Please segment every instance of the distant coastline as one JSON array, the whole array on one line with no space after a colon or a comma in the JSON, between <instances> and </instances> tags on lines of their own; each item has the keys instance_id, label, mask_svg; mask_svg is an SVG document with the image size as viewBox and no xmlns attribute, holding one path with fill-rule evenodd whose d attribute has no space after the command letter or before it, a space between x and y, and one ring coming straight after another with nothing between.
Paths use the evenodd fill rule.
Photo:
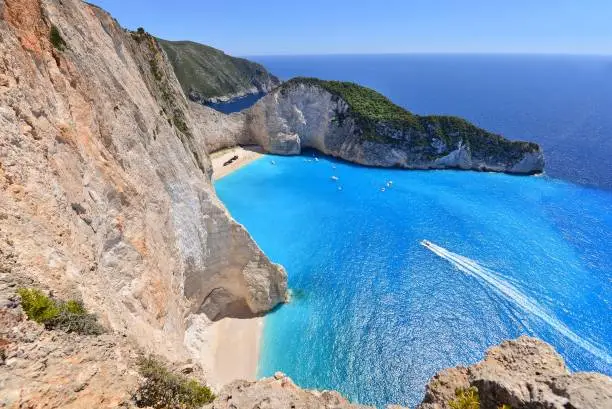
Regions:
<instances>
[{"instance_id":1,"label":"distant coastline","mask_svg":"<svg viewBox=\"0 0 612 409\"><path fill-rule=\"evenodd\" d=\"M251 57L283 80L298 76L310 76L326 79L354 81L377 90L398 104L417 114L445 114L461 116L484 128L501 134L510 139L528 139L540 144L545 152L547 176L612 191L612 118L608 112L612 102L612 56L544 54L382 54L375 55L255 56Z\"/></svg>"}]
</instances>

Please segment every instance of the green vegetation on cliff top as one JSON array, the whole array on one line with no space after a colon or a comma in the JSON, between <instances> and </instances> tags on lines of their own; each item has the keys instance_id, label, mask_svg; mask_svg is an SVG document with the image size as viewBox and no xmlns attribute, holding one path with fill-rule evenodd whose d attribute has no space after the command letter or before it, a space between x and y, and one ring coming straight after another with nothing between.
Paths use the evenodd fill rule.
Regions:
<instances>
[{"instance_id":1,"label":"green vegetation on cliff top","mask_svg":"<svg viewBox=\"0 0 612 409\"><path fill-rule=\"evenodd\" d=\"M447 144L454 146L461 140L485 156L504 154L515 156L520 153L537 151L539 147L536 143L517 141L511 141L478 127L459 117L431 115L427 116L416 115L395 104L383 95L369 88L351 82L331 81L321 80L316 78L296 77L282 84L282 91L300 84L317 86L344 100L349 105L351 114L357 119L358 123L364 132L364 138L378 142L393 143L398 141L391 138L381 136L377 127L382 123L411 134L418 140L418 136L437 136ZM421 138L425 144L425 139Z\"/></svg>"},{"instance_id":2,"label":"green vegetation on cliff top","mask_svg":"<svg viewBox=\"0 0 612 409\"><path fill-rule=\"evenodd\" d=\"M193 99L202 100L244 92L253 87L260 89L265 86L274 86L279 84L279 80L268 72L263 66L245 59L230 56L215 48L189 41L169 41L161 39L156 39L163 48L173 66L176 75L185 93Z\"/></svg>"},{"instance_id":3,"label":"green vegetation on cliff top","mask_svg":"<svg viewBox=\"0 0 612 409\"><path fill-rule=\"evenodd\" d=\"M137 407L151 407L157 409L195 409L213 401L215 397L213 393L209 387L201 384L194 379L189 379L182 375L173 373L160 361L152 357L144 357L139 359L138 366L139 371L143 379L137 390L133 395Z\"/></svg>"}]
</instances>

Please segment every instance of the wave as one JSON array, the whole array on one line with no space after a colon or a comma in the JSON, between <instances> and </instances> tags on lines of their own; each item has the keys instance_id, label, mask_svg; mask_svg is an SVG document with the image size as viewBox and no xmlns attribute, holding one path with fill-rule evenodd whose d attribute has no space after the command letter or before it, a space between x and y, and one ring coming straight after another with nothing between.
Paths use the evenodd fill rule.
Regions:
<instances>
[{"instance_id":1,"label":"wave","mask_svg":"<svg viewBox=\"0 0 612 409\"><path fill-rule=\"evenodd\" d=\"M528 313L536 316L545 322L563 336L590 353L603 360L608 364L612 363L612 357L606 352L582 338L574 332L558 319L547 312L534 300L521 292L513 286L498 273L484 267L473 260L450 251L426 240L424 240L420 243L435 254L448 261L461 271L488 284L492 287L501 295Z\"/></svg>"}]
</instances>

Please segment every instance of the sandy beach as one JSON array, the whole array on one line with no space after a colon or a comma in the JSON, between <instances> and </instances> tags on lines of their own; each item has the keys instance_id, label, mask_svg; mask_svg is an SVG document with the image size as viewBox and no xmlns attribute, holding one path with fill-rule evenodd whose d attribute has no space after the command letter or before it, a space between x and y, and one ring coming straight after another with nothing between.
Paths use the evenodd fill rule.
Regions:
<instances>
[{"instance_id":1,"label":"sandy beach","mask_svg":"<svg viewBox=\"0 0 612 409\"><path fill-rule=\"evenodd\" d=\"M263 156L264 153L261 147L254 145L247 146L238 146L221 150L210 154L213 168L213 179L218 180L245 165ZM235 156L239 157L229 165L223 166L223 164Z\"/></svg>"},{"instance_id":2,"label":"sandy beach","mask_svg":"<svg viewBox=\"0 0 612 409\"><path fill-rule=\"evenodd\" d=\"M207 330L207 336L210 354L212 358L208 380L213 387L219 388L234 380L240 379L251 380L256 379L263 325L263 317L248 319L226 318L210 324ZM210 154L213 168L213 180L218 180L224 177L243 166L263 156L263 150L258 146L238 146L221 150ZM222 165L234 156L239 157L229 165Z\"/></svg>"},{"instance_id":3,"label":"sandy beach","mask_svg":"<svg viewBox=\"0 0 612 409\"><path fill-rule=\"evenodd\" d=\"M211 342L211 354L213 359L208 380L213 387L217 389L237 379L252 380L256 379L263 325L263 317L247 319L226 318L211 324L208 329Z\"/></svg>"}]
</instances>

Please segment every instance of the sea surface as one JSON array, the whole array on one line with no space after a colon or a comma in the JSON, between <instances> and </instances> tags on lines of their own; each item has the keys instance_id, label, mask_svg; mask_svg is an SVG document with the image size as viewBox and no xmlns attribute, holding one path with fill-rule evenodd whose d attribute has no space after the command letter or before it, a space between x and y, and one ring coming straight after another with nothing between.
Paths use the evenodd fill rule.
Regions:
<instances>
[{"instance_id":1,"label":"sea surface","mask_svg":"<svg viewBox=\"0 0 612 409\"><path fill-rule=\"evenodd\" d=\"M605 114L610 96L603 94L606 59L591 57L579 61L569 57L515 57L526 60L502 62L506 57L477 57L471 64L462 57L426 56L354 57L273 57L259 60L279 76L309 75L350 80L372 86L418 113L445 113L461 115L507 136L538 140L544 145L550 165L546 176L526 177L463 171L411 171L365 168L309 152L297 157L266 156L216 182L216 191L238 222L243 223L267 255L287 268L293 299L266 317L258 375L269 376L281 369L303 387L338 390L356 402L382 407L389 402L414 406L421 400L427 380L442 368L479 361L488 347L523 334L538 336L554 345L573 370L595 370L612 375L612 199L610 162L602 151L610 152L611 121ZM520 92L518 79L529 77L537 91ZM581 159L582 148L601 161ZM389 85L390 72L396 72L396 86ZM590 113L579 101L592 100ZM598 83L588 91L579 85ZM452 67L462 67L452 79ZM411 77L420 72L421 82ZM507 108L494 107L493 100ZM549 159L554 152L559 162ZM579 138L581 150L573 143Z\"/></svg>"},{"instance_id":2,"label":"sea surface","mask_svg":"<svg viewBox=\"0 0 612 409\"><path fill-rule=\"evenodd\" d=\"M547 162L546 171L550 176L612 190L612 56L469 55L414 55L264 56L250 57L284 80L297 76L311 76L332 80L352 81L375 89L410 111L419 114L443 114L461 116L480 126L509 138L539 142L544 149Z\"/></svg>"},{"instance_id":3,"label":"sea surface","mask_svg":"<svg viewBox=\"0 0 612 409\"><path fill-rule=\"evenodd\" d=\"M253 105L261 98L266 94L262 93L256 93L233 99L227 102L209 103L205 105L227 114L241 111Z\"/></svg>"}]
</instances>

